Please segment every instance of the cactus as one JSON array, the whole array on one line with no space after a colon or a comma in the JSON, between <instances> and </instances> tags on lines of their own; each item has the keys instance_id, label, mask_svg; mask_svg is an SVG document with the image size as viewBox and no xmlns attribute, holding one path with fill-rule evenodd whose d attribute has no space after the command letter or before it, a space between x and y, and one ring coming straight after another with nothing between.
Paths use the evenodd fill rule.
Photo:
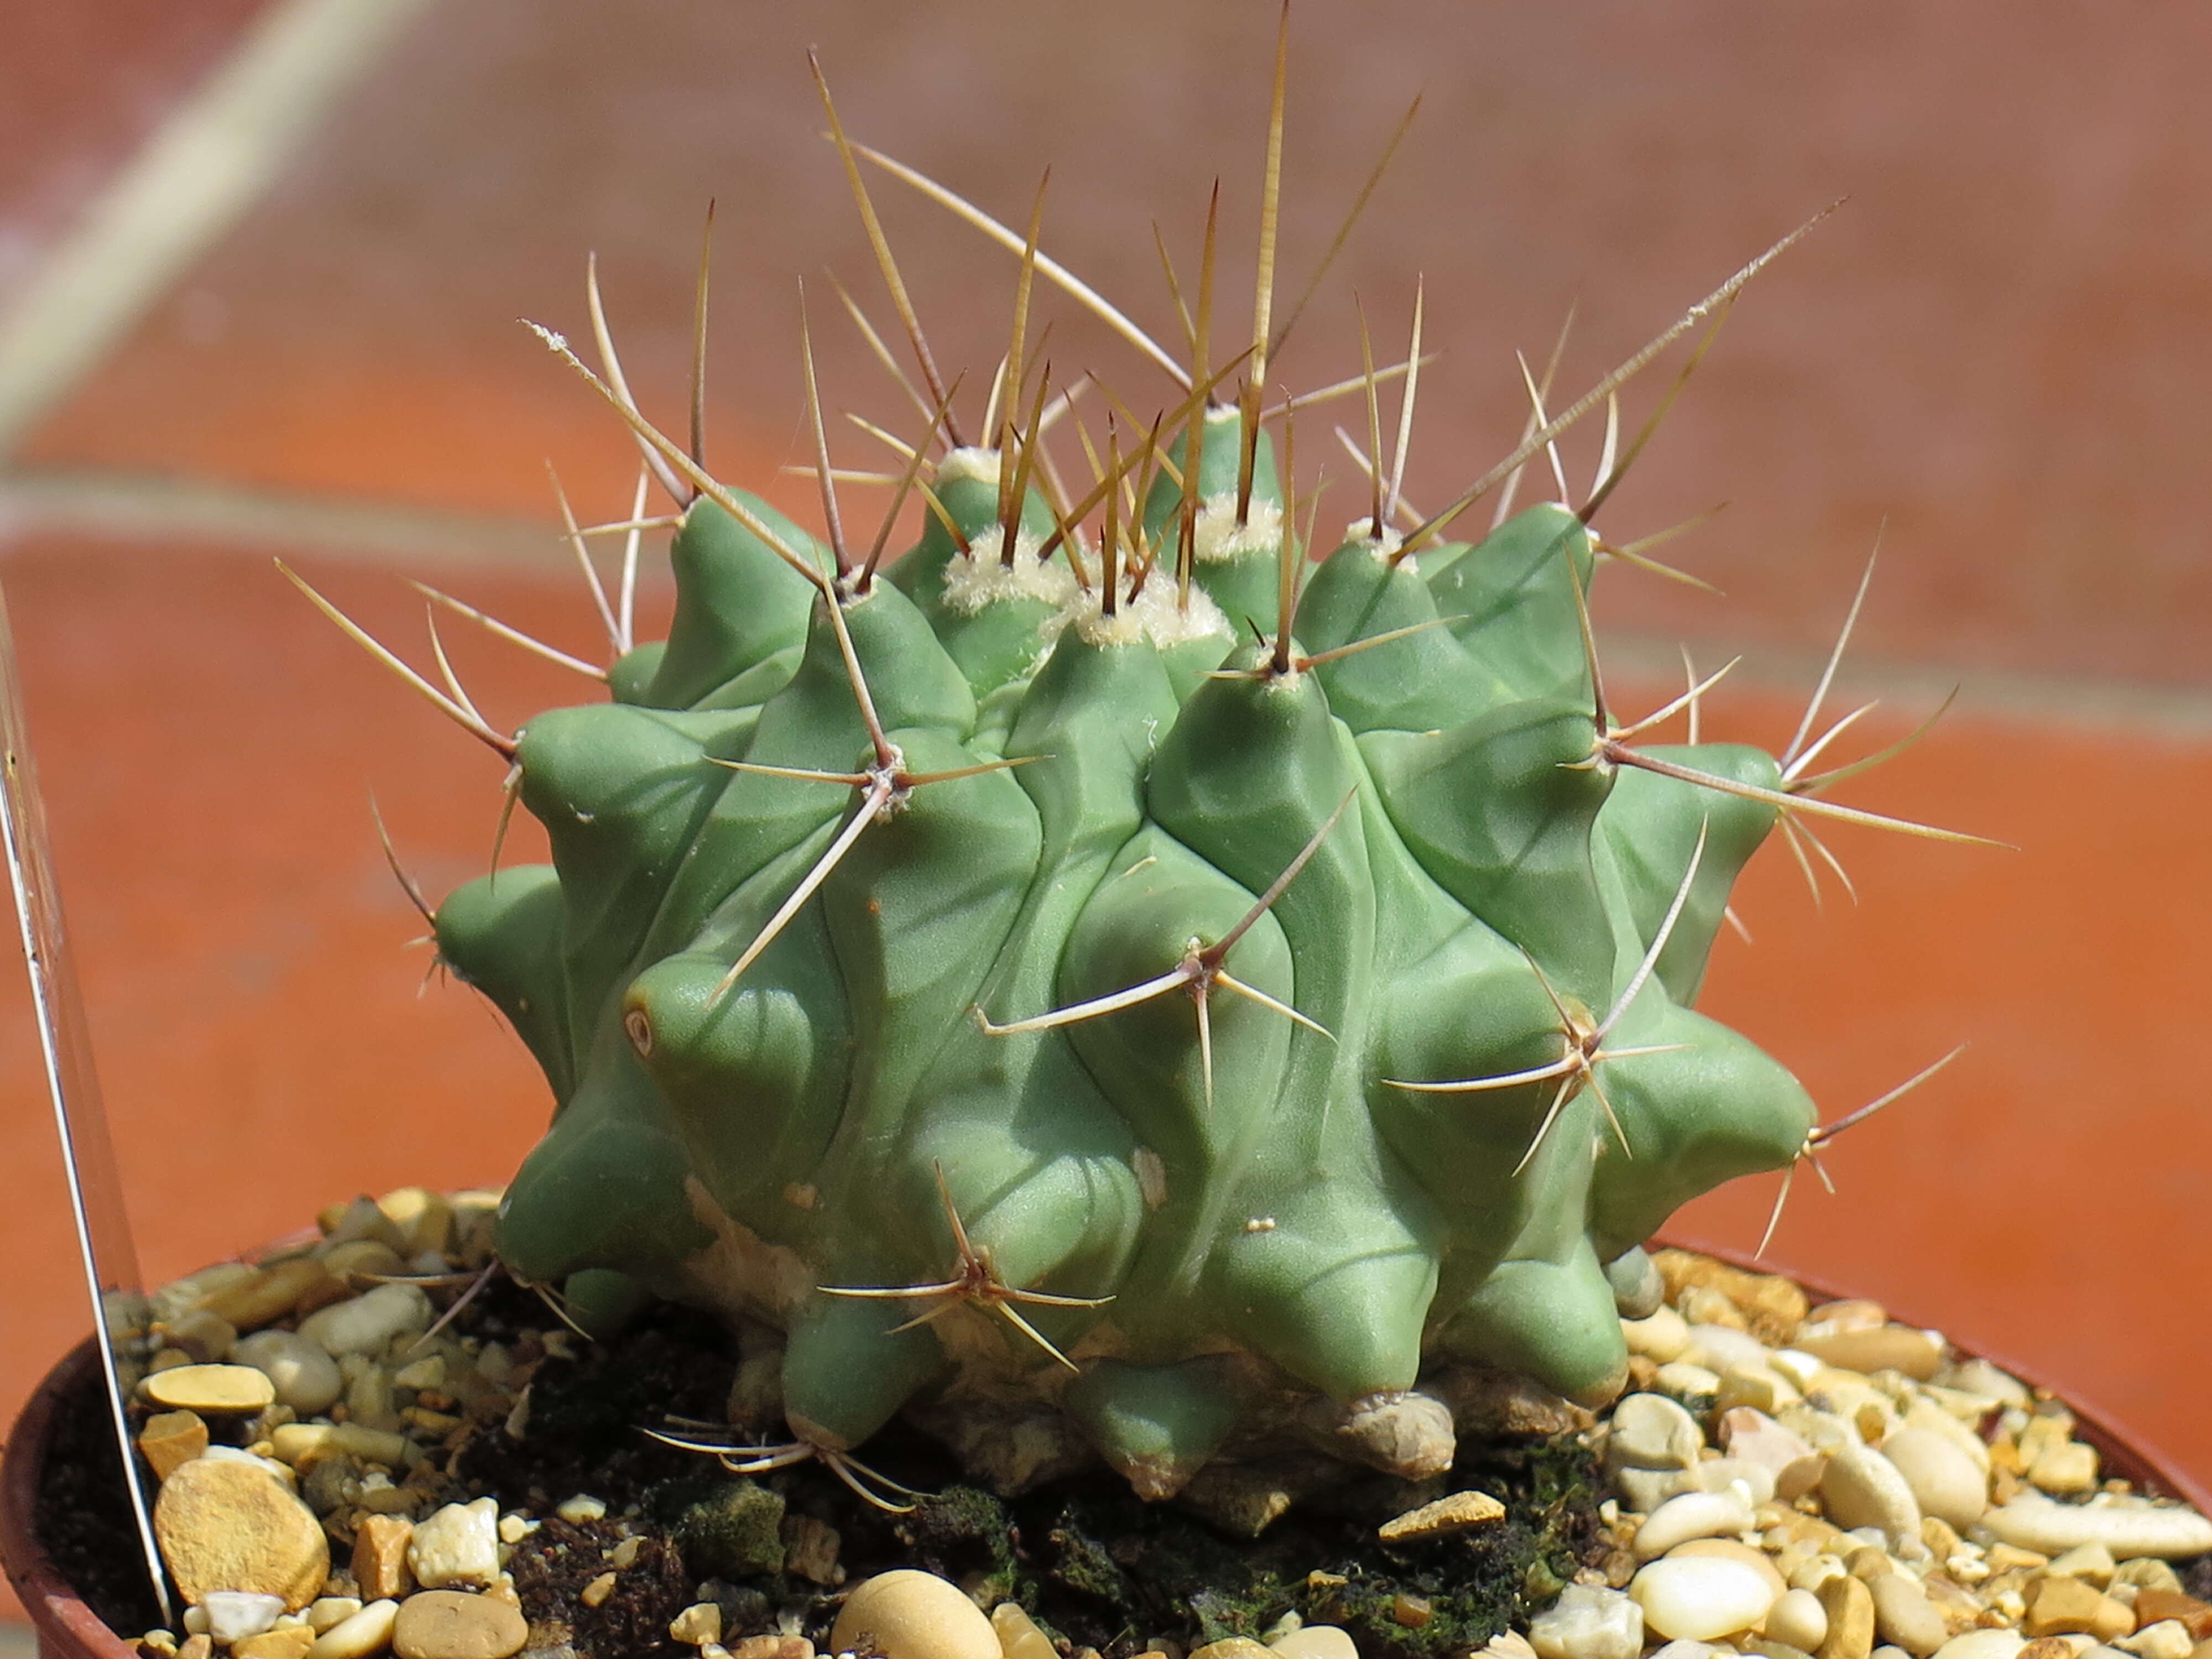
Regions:
<instances>
[{"instance_id":1,"label":"cactus","mask_svg":"<svg viewBox=\"0 0 2212 1659\"><path fill-rule=\"evenodd\" d=\"M966 444L868 203L856 155L950 194L844 139L834 133L921 368L930 416L871 550L846 541L805 342L826 538L720 480L638 412L600 327L604 381L541 331L613 404L678 501L669 637L632 647L622 615L606 702L547 711L510 739L486 727L456 686L430 694L511 759L510 790L547 830L554 861L476 879L434 909L440 957L501 1007L540 1063L558 1104L505 1199L499 1249L518 1278L562 1282L580 1321L608 1322L644 1288L713 1305L738 1327L791 1437L706 1439L743 1468L818 1457L888 1502L849 1455L903 1408L921 1405L975 1468L1013 1487L1096 1451L1149 1498L1176 1492L1217 1454L1289 1431L1402 1474L1449 1464L1455 1377L1496 1367L1596 1405L1626 1378L1620 1311L1646 1311L1656 1280L1639 1247L1683 1201L1738 1175L1790 1167L1822 1136L1809 1098L1781 1064L1692 1007L1737 872L1779 821L1799 846L1812 812L1886 822L1820 799L1804 731L1783 758L1736 744L1639 744L1703 687L1645 721L1615 723L1591 643L1585 590L1609 548L1589 525L1643 441L1607 455L1590 500L1508 513L1472 544L1445 532L1671 341L1732 301L1757 260L1556 420L1537 401L1526 442L1443 514L1417 520L1382 467L1376 372L1367 370L1371 509L1322 558L1297 524L1296 468L1264 411L1273 255L1264 233L1252 351L1211 364L1212 227L1190 343L1180 398L1147 431L1113 418L1086 494L1069 501L1043 457L1050 370L1025 362L1033 281L1041 270L1134 333L1023 238L954 204L1021 257L1012 343L978 444ZM885 563L885 536L913 491L927 496L919 545ZM1407 427L1420 363L1419 308L1401 380ZM1281 119L1279 64L1264 220L1270 228Z\"/></svg>"}]
</instances>

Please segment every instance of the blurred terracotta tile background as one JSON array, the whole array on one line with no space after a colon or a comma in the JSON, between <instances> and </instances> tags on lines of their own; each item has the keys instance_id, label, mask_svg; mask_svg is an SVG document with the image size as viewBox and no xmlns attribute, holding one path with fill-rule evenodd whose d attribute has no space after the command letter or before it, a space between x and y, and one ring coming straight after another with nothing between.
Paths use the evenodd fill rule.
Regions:
<instances>
[{"instance_id":1,"label":"blurred terracotta tile background","mask_svg":"<svg viewBox=\"0 0 2212 1659\"><path fill-rule=\"evenodd\" d=\"M1777 1051L1838 1115L1966 1040L1970 1051L1923 1096L1838 1146L1838 1199L1803 1181L1772 1254L2064 1378L2210 1482L2212 1115L2193 1041L2212 954L2212 569L2204 382L2212 366L2212 13L2151 4L1388 3L1301 3L1294 23L1283 264L1294 293L1413 93L1426 93L1413 138L1279 367L1293 386L1356 368L1352 292L1395 340L1424 273L1431 345L1407 493L1441 501L1509 447L1521 420L1512 348L1540 352L1578 301L1561 384L1577 390L1757 250L1837 196L1850 204L1753 288L1606 526L1618 540L1732 502L1671 550L1725 600L1626 572L1608 579L1600 618L1632 697L1668 696L1676 639L1707 664L1751 652L1710 729L1780 741L1885 519L1884 558L1840 695L1885 697L1867 744L1886 742L1963 682L1955 716L1852 799L2016 842L2003 854L1838 833L1863 899L1814 908L1778 848L1741 895L1756 945L1727 945L1705 1005ZM0 477L4 562L101 1062L146 1270L158 1279L292 1227L319 1200L402 1182L498 1179L531 1141L546 1108L522 1053L463 992L416 994L412 915L383 871L365 807L370 789L433 891L481 866L498 784L488 763L339 641L268 569L278 547L386 636L420 638L403 572L436 580L576 650L594 648L589 611L549 525L542 459L556 458L586 511L615 514L631 466L605 413L514 323L520 313L580 333L582 256L596 247L634 381L675 419L701 212L720 201L710 460L756 485L799 453L793 279L833 267L888 321L805 70L817 44L851 128L1015 220L1050 161L1046 247L1170 335L1150 219L1193 281L1207 188L1223 179L1226 331L1241 330L1273 8L1014 0L940 4L446 0L412 21L289 153L273 185L21 434ZM0 20L0 316L106 180L258 19L244 0L76 0ZM0 978L0 1155L12 1172L1 1414L82 1325L27 1012L14 969ZM882 179L874 187L941 358L985 372L997 352L1013 261ZM468 639L460 665L497 720L571 693L555 672ZM834 401L905 416L823 297L817 323ZM1155 399L1140 363L1062 307L1051 353ZM1699 1204L1679 1231L1748 1249L1772 1182ZM840 461L876 464L848 431Z\"/></svg>"}]
</instances>

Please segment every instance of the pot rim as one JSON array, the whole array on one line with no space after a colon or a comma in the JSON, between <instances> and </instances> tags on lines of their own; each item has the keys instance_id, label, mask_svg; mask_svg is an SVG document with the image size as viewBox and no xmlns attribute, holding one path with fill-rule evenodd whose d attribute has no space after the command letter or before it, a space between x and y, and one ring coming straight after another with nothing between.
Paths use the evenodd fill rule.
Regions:
<instances>
[{"instance_id":1,"label":"pot rim","mask_svg":"<svg viewBox=\"0 0 2212 1659\"><path fill-rule=\"evenodd\" d=\"M46 1446L58 1401L97 1362L94 1342L88 1336L55 1364L25 1405L8 1436L0 1462L0 1559L40 1637L41 1659L137 1659L137 1640L118 1636L96 1616L60 1573L36 1535L34 1521ZM1978 1346L1965 1351L1991 1363L2032 1387L2045 1389L2063 1399L2075 1415L2079 1436L2097 1449L2106 1468L2144 1487L2177 1498L2203 1513L2212 1514L2212 1493L2187 1474L2142 1433L2072 1390L2051 1388L2034 1366L2021 1366L2001 1352ZM1746 1271L1761 1273L1774 1270L1729 1247L1674 1241L1662 1235L1650 1241L1654 1248L1683 1248ZM1840 1299L1847 1295L1815 1274L1789 1268L1779 1271L1818 1299Z\"/></svg>"}]
</instances>

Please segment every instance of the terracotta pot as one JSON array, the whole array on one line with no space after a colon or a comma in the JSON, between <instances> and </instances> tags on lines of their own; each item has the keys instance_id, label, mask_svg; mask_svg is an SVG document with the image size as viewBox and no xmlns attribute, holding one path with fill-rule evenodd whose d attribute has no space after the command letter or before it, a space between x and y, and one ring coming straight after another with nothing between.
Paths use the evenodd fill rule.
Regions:
<instances>
[{"instance_id":1,"label":"terracotta pot","mask_svg":"<svg viewBox=\"0 0 2212 1659\"><path fill-rule=\"evenodd\" d=\"M21 1412L6 1443L4 1461L0 1461L0 1560L38 1631L41 1659L136 1659L136 1644L112 1634L77 1596L46 1555L33 1529L37 1492L57 1401L97 1365L96 1353L89 1339L70 1352L50 1372ZM2187 1502L2203 1512L2212 1513L2212 1495L2187 1478L2171 1473L2173 1466L2143 1439L2067 1390L2055 1389L2077 1413L2079 1437L2098 1449L2106 1473ZM2052 1385L1995 1352L1981 1356L2033 1386ZM1790 1276L1820 1300L1844 1294L1793 1272ZM1764 1270L1741 1256L1702 1246L1699 1252L1753 1271Z\"/></svg>"}]
</instances>

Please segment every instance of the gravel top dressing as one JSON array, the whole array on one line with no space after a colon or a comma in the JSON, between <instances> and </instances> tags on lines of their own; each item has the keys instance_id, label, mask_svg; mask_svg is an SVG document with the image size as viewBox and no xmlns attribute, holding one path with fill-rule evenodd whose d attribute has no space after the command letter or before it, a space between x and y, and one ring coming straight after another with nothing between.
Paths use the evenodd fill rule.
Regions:
<instances>
[{"instance_id":1,"label":"gravel top dressing","mask_svg":"<svg viewBox=\"0 0 2212 1659\"><path fill-rule=\"evenodd\" d=\"M1502 1374L1451 1402L1467 1432L1445 1476L1413 1482L1320 1457L1227 1463L1170 1504L1145 1504L1109 1469L1002 1498L964 1483L939 1442L903 1423L868 1444L869 1469L915 1496L894 1510L812 1460L744 1477L648 1435L743 1419L753 1380L720 1324L693 1310L657 1304L614 1339L586 1340L528 1291L495 1275L462 1300L488 1256L492 1194L442 1199L412 1189L326 1212L319 1243L203 1272L156 1294L161 1344L139 1392L140 1447L162 1482L155 1528L189 1612L181 1631L160 1631L132 1571L127 1514L90 1388L58 1413L39 1522L44 1543L93 1607L149 1654L264 1659L615 1658L653 1654L787 1659L842 1651L908 1659L1118 1659L1148 1649L1190 1659L1382 1659L1487 1651L1498 1659L1701 1659L1729 1652L1804 1659L2212 1659L2212 1521L2106 1475L2065 1405L1861 1301L1813 1306L1796 1285L1675 1250L1658 1253L1667 1301L1624 1328L1632 1358L1628 1392L1595 1415Z\"/></svg>"}]
</instances>

